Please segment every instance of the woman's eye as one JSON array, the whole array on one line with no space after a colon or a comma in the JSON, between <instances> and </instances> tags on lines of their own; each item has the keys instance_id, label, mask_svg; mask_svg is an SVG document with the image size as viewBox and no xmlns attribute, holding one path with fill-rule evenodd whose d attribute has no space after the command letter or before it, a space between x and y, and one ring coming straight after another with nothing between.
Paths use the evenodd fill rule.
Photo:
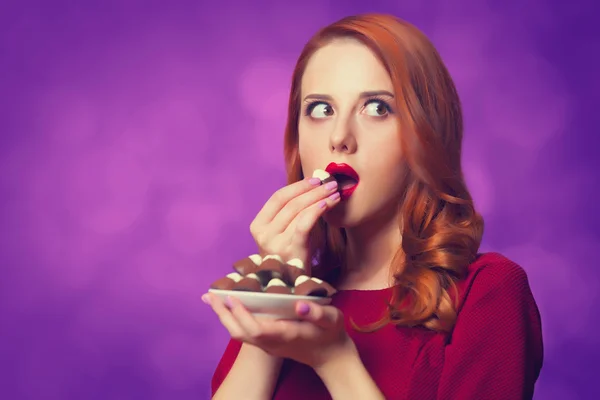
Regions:
<instances>
[{"instance_id":1,"label":"woman's eye","mask_svg":"<svg viewBox=\"0 0 600 400\"><path fill-rule=\"evenodd\" d=\"M319 103L310 108L312 109L310 111L310 116L314 118L324 118L333 115L333 110L331 106L327 104L323 103Z\"/></svg>"},{"instance_id":2,"label":"woman's eye","mask_svg":"<svg viewBox=\"0 0 600 400\"><path fill-rule=\"evenodd\" d=\"M378 117L385 116L390 111L388 106L383 102L381 101L371 101L366 104L365 108L367 115Z\"/></svg>"}]
</instances>

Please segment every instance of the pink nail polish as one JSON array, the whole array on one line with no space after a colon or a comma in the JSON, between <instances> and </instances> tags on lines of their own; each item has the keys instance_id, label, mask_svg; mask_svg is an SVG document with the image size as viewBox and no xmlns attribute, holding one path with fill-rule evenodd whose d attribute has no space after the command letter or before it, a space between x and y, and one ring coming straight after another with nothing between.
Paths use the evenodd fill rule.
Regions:
<instances>
[{"instance_id":1,"label":"pink nail polish","mask_svg":"<svg viewBox=\"0 0 600 400\"><path fill-rule=\"evenodd\" d=\"M210 299L208 295L206 294L204 294L201 298L204 303L208 305L209 303L210 305Z\"/></svg>"},{"instance_id":2,"label":"pink nail polish","mask_svg":"<svg viewBox=\"0 0 600 400\"><path fill-rule=\"evenodd\" d=\"M325 208L327 205L326 201L324 200L320 201L318 204L319 208Z\"/></svg>"},{"instance_id":3,"label":"pink nail polish","mask_svg":"<svg viewBox=\"0 0 600 400\"><path fill-rule=\"evenodd\" d=\"M337 181L331 181L326 184L325 187L327 190L331 190L335 188L337 188L338 185Z\"/></svg>"},{"instance_id":4,"label":"pink nail polish","mask_svg":"<svg viewBox=\"0 0 600 400\"><path fill-rule=\"evenodd\" d=\"M321 184L321 180L318 178L310 178L309 181L310 184L314 186L319 186Z\"/></svg>"},{"instance_id":5,"label":"pink nail polish","mask_svg":"<svg viewBox=\"0 0 600 400\"><path fill-rule=\"evenodd\" d=\"M304 315L308 314L310 310L310 306L309 305L305 303L301 303L299 307L298 308L298 312L300 315Z\"/></svg>"},{"instance_id":6,"label":"pink nail polish","mask_svg":"<svg viewBox=\"0 0 600 400\"><path fill-rule=\"evenodd\" d=\"M341 195L340 194L339 192L336 192L332 194L328 197L328 199L333 201L339 199Z\"/></svg>"}]
</instances>

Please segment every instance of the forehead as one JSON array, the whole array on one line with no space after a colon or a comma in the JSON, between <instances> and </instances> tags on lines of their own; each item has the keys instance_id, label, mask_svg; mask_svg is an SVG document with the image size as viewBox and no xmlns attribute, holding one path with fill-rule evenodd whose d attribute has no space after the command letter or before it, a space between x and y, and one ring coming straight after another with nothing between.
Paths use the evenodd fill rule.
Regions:
<instances>
[{"instance_id":1,"label":"forehead","mask_svg":"<svg viewBox=\"0 0 600 400\"><path fill-rule=\"evenodd\" d=\"M329 94L334 96L339 95L349 95L371 90L387 90L393 93L393 87L390 77L382 63L368 47L356 39L337 39L316 51L310 59L305 70L302 81L302 94L315 93Z\"/></svg>"}]
</instances>

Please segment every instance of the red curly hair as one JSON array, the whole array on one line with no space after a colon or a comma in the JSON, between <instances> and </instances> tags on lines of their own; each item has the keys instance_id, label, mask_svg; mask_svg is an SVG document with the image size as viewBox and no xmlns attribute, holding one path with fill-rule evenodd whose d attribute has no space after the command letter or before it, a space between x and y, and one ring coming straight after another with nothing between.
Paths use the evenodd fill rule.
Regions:
<instances>
[{"instance_id":1,"label":"red curly hair","mask_svg":"<svg viewBox=\"0 0 600 400\"><path fill-rule=\"evenodd\" d=\"M304 47L293 73L284 144L284 150L289 184L304 179L298 149L298 122L301 105L301 80L308 61L315 51L337 38L355 38L370 48L387 69L393 84L401 129L399 133L407 173L402 197L398 200L402 209L399 224L402 234L402 246L395 255L390 270L393 281L393 295L387 311L381 320L364 329L375 330L389 323L405 326L424 326L433 330L448 331L455 325L457 305L455 282L465 276L467 266L476 258L483 232L483 219L476 211L464 180L461 165L461 155L463 124L460 101L454 84L439 54L425 35L415 27L393 16L377 14L366 14L344 18L318 31ZM315 271L333 267L345 270L345 230L330 227L321 219L312 234L317 264Z\"/></svg>"}]
</instances>

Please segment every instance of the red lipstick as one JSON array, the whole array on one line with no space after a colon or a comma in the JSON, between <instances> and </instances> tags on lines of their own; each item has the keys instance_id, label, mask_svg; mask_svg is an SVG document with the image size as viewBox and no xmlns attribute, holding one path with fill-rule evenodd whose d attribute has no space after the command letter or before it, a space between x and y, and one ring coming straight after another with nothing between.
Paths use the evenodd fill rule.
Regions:
<instances>
[{"instance_id":1,"label":"red lipstick","mask_svg":"<svg viewBox=\"0 0 600 400\"><path fill-rule=\"evenodd\" d=\"M332 175L338 181L340 193L342 200L347 199L354 192L358 185L359 181L359 177L356 171L352 167L347 164L343 163L340 164L331 162L326 168L325 171Z\"/></svg>"}]
</instances>

